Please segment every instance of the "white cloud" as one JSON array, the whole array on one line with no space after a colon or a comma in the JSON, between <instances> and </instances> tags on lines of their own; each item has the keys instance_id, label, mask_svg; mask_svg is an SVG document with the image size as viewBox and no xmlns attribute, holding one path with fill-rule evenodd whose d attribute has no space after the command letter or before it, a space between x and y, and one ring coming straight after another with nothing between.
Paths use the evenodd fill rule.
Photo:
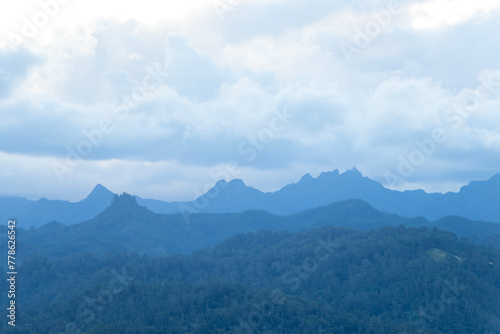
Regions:
<instances>
[{"instance_id":1,"label":"white cloud","mask_svg":"<svg viewBox=\"0 0 500 334\"><path fill-rule=\"evenodd\" d=\"M100 182L116 191L137 192L144 197L172 198L174 193L185 199L191 196L191 188L205 185L210 170L233 159L244 165L241 177L257 187L273 189L298 179L302 173L358 167L366 174L385 183L384 172L397 170L400 157L407 157L418 147L414 142L427 139L436 128L444 128L448 137L413 175L404 179L400 185L421 185L438 190L437 180L447 175L441 190L466 179L464 171L476 169L468 178L498 171L499 129L500 83L497 56L499 37L491 33L499 29L497 5L483 1L472 4L461 2L450 12L448 0L406 3L403 10L348 63L339 48L339 42L350 41L355 28L363 29L387 4L380 1L365 1L352 5L340 2L248 1L234 7L221 21L210 4L194 1L182 6L168 2L159 7L146 1L139 6L124 5L114 12L115 2L99 4L90 1L85 9L77 2L69 3L39 35L21 47L0 48L0 136L12 135L12 140L0 142L1 160L12 165L18 158L27 168L11 169L11 193L41 196L47 187L54 197L87 192L90 183ZM81 163L58 185L50 161L64 161L68 146L74 149L86 138L83 132L96 129L104 117L110 119L114 127ZM237 150L241 145L257 138L268 128L275 112L286 109L296 117L251 159ZM168 74L122 119L113 111L142 87L150 68L158 65ZM456 119L458 115L446 113L482 86L483 80L493 74L490 94L483 99L471 115L447 122L443 115ZM10 19L0 25L3 32L16 31L19 21ZM20 8L20 17L38 9L36 1L33 8ZM40 186L31 191L26 182L35 178ZM74 18L81 9L83 19Z\"/></svg>"},{"instance_id":2,"label":"white cloud","mask_svg":"<svg viewBox=\"0 0 500 334\"><path fill-rule=\"evenodd\" d=\"M478 0L474 1L464 0L429 0L425 2L412 4L410 7L411 24L414 29L421 30L433 30L448 27L462 23L474 17L481 19L486 18L490 11L500 9L500 4L498 1L486 0Z\"/></svg>"}]
</instances>

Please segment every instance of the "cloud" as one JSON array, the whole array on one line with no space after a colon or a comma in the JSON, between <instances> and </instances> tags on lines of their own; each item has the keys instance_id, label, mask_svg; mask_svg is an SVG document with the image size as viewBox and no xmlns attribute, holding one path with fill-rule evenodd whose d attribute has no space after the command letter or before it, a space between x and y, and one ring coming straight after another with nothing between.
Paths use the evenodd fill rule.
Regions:
<instances>
[{"instance_id":1,"label":"cloud","mask_svg":"<svg viewBox=\"0 0 500 334\"><path fill-rule=\"evenodd\" d=\"M353 34L366 29L389 4L379 1L359 1L354 3L282 1L253 1L243 2L225 14L222 22L211 6L198 6L182 20L167 20L146 24L143 17L130 20L128 14L118 19L96 12L96 18L61 31L56 21L47 32L59 38L35 40L25 48L4 49L0 50L0 135L11 139L0 143L1 158L12 165L17 158L27 166L12 174L19 187L30 193L25 180L38 179L39 187L32 193L41 194L44 188L57 183L51 194L70 194L73 187L83 194L90 183L101 182L116 191L140 192L144 197L190 197L193 187L205 185L212 169L234 160L242 166L241 176L257 186L272 189L299 179L301 174L339 168L343 170L356 166L365 174L387 184L386 172L397 174L401 159L409 160L421 142L428 140L436 129L442 129L447 135L412 173L391 186L420 186L438 189L438 181L446 178L443 188L498 171L500 80L496 57L500 37L490 33L499 29L498 10L482 1L465 11L457 7L455 18L433 14L436 8L446 9L449 3L441 1L404 3L400 12L347 62L339 46L342 41L352 43ZM80 164L64 175L64 182L60 185L50 162L65 163L68 153L90 144L90 153L84 155ZM113 127L94 144L88 134L99 130L104 119ZM465 106L478 91L482 97L465 117L456 106ZM284 127L276 126L276 112L293 114ZM161 76L151 87L153 69L159 69ZM128 110L125 116L119 113L120 108ZM31 172L29 165L40 166ZM61 13L61 22L69 19Z\"/></svg>"},{"instance_id":2,"label":"cloud","mask_svg":"<svg viewBox=\"0 0 500 334\"><path fill-rule=\"evenodd\" d=\"M4 50L0 50L0 98L8 97L27 77L31 68L42 61L41 57L38 57L29 51L21 49L11 50L8 49Z\"/></svg>"},{"instance_id":3,"label":"cloud","mask_svg":"<svg viewBox=\"0 0 500 334\"><path fill-rule=\"evenodd\" d=\"M219 68L208 56L199 53L196 49L189 45L185 37L178 35L168 35L166 43L166 60L165 69L169 74L166 80L169 86L174 88L181 95L186 96L191 100L198 102L206 101L216 97L222 84L232 80L229 71L223 68Z\"/></svg>"},{"instance_id":4,"label":"cloud","mask_svg":"<svg viewBox=\"0 0 500 334\"><path fill-rule=\"evenodd\" d=\"M447 0L433 0L420 3L416 3L410 6L410 10L412 18L411 23L413 28L419 30L434 30L462 23L474 17L483 18L487 16L491 11L500 9L500 4L493 1L481 0L472 2L465 0L457 0L453 1Z\"/></svg>"}]
</instances>

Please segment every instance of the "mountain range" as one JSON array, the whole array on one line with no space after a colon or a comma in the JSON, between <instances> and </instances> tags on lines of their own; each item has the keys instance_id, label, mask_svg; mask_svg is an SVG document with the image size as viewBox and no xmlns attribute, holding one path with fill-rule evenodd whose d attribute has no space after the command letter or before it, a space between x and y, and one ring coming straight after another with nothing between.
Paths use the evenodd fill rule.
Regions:
<instances>
[{"instance_id":1,"label":"mountain range","mask_svg":"<svg viewBox=\"0 0 500 334\"><path fill-rule=\"evenodd\" d=\"M76 203L49 200L29 201L19 198L8 198L0 207L8 211L10 205L25 206L32 211L23 211L23 217L36 217L37 210L45 220L57 217L66 224L53 220L38 227L16 229L16 239L22 241L16 249L16 262L25 274L19 276L19 299L24 301L19 311L23 332L133 332L206 333L216 332L363 333L474 333L493 333L498 323L500 224L449 215L434 221L418 216L411 218L380 211L362 199L341 200L321 206L317 205L342 196L381 196L388 191L398 203L437 195L443 204L449 194L427 194L423 192L391 192L353 170L345 173L325 173L316 178L306 176L299 182L274 193L263 193L248 187L241 180L221 181L210 201L199 200L193 203L167 203L142 199L128 194L116 195L99 184L86 199ZM462 187L458 199L482 190L484 195L495 195L491 181ZM137 202L154 204L157 210L165 206L178 213L156 213ZM244 210L257 203L269 209L282 210L280 214L259 210ZM0 267L4 275L0 288L8 291L7 269ZM197 205L197 211L188 212L185 207ZM0 241L0 248L7 249L6 238ZM244 211L210 213L210 210ZM92 218L76 223L104 208ZM417 202L421 211L429 208ZM261 195L274 205L270 208ZM7 332L3 322L0 332ZM145 312L137 312L138 304ZM489 185L493 192L486 193Z\"/></svg>"},{"instance_id":2,"label":"mountain range","mask_svg":"<svg viewBox=\"0 0 500 334\"><path fill-rule=\"evenodd\" d=\"M18 230L18 236L23 242L23 248L18 251L18 258L24 258L32 252L52 258L59 258L78 253L105 254L109 252L121 252L145 254L152 256L159 256L169 254L189 254L194 251L213 246L234 235L265 230L295 232L306 231L326 226L332 226L360 230L371 230L389 226L423 227L438 228L483 244L486 239L500 236L500 224L472 221L463 218L450 216L433 222L421 217L413 218L404 218L397 215L378 211L362 200L348 200L290 215L277 215L255 210L238 213L212 213L194 214L187 224L182 214L157 214L139 205L134 197L127 194L115 195L110 206L95 217L79 224L67 225L56 222L52 222L37 228ZM492 246L500 246L493 242Z\"/></svg>"},{"instance_id":3,"label":"mountain range","mask_svg":"<svg viewBox=\"0 0 500 334\"><path fill-rule=\"evenodd\" d=\"M459 192L437 193L427 193L422 190L398 191L387 189L382 184L363 176L356 168L342 173L337 170L323 173L316 178L307 173L297 183L289 184L278 191L265 193L246 185L242 180L220 181L208 192L191 202L167 202L151 199L145 199L135 196L138 204L147 208L156 213L182 213L186 221L195 213L236 213L251 210L261 210L280 215L292 214L326 205L335 202L350 199L361 199L378 210L399 215L403 217L423 217L429 220L437 220L449 215L458 216L473 220L487 221L500 223L500 173L485 181L474 181L461 188ZM0 218L3 222L11 218L17 218L20 226L27 228L31 226L40 226L51 221L56 221L66 224L74 224L91 219L108 207L114 194L99 183L86 198L78 202L42 199L35 201L17 197L0 197Z\"/></svg>"},{"instance_id":4,"label":"mountain range","mask_svg":"<svg viewBox=\"0 0 500 334\"><path fill-rule=\"evenodd\" d=\"M462 187L459 192L437 193L428 193L422 190L399 191L387 189L381 184L364 176L356 169L351 169L341 174L338 170L322 173L315 179L309 174L304 175L299 182L288 185L278 191L265 193L253 188L246 186L242 180L220 181L206 194L191 202L181 203L168 203L151 200L145 200L138 198L138 203L158 213L221 212L241 212L254 209L262 210L276 214L291 214L329 204L338 201L349 199L362 199L377 209L386 212L397 214L404 217L412 217L421 216L431 220L436 220L449 215L460 216L468 219L485 221L500 222L500 173L485 181L474 181Z\"/></svg>"}]
</instances>

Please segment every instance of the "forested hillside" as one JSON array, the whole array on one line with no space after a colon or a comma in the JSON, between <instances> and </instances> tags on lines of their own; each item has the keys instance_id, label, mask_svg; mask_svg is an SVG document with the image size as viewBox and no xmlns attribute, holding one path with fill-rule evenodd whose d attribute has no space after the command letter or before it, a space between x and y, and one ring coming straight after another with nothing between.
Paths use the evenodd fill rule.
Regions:
<instances>
[{"instance_id":1,"label":"forested hillside","mask_svg":"<svg viewBox=\"0 0 500 334\"><path fill-rule=\"evenodd\" d=\"M195 252L189 256L171 255L154 258L130 253L109 253L104 256L74 254L53 261L41 256L32 256L19 267L18 284L19 315L17 333L382 333L498 333L500 309L500 251L476 246L455 237L452 233L425 228L407 228L400 226L365 232L331 227L296 233L263 231L235 236L212 248ZM2 279L2 289L6 292L6 280Z\"/></svg>"},{"instance_id":2,"label":"forested hillside","mask_svg":"<svg viewBox=\"0 0 500 334\"><path fill-rule=\"evenodd\" d=\"M187 255L194 251L213 246L222 241L237 234L267 230L296 232L324 226L334 226L365 230L376 229L386 226L417 226L437 227L441 229L451 231L461 237L465 237L477 243L486 243L493 246L499 246L500 224L471 221L457 217L448 217L435 222L430 222L423 218L403 218L396 215L380 212L361 200L352 200L333 203L326 206L292 215L284 216L273 215L263 211L251 211L235 214L192 214L188 216L177 214L168 215L156 214L138 205L132 196L125 194L116 197L110 207L96 217L83 223L68 226L57 222L52 222L41 227L28 230L19 229L18 234L20 245L18 252L18 260L23 260L28 254L37 254L46 256L51 259L59 258L70 254L87 253L103 255L111 251L117 252L124 251L155 256L178 253ZM6 239L0 241L0 247L5 247Z\"/></svg>"}]
</instances>

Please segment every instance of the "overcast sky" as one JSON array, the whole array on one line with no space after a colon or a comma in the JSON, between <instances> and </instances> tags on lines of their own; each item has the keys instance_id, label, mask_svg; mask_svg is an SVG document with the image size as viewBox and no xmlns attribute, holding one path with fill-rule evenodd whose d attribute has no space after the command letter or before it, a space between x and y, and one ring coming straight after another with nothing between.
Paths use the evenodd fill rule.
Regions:
<instances>
[{"instance_id":1,"label":"overcast sky","mask_svg":"<svg viewBox=\"0 0 500 334\"><path fill-rule=\"evenodd\" d=\"M455 191L470 181L487 179L500 171L500 0L363 1L285 0L151 1L42 0L12 2L0 12L0 194L38 198L81 200L98 182L115 192L129 192L143 197L167 200L191 200L221 177L243 179L246 184L265 191L274 191L310 172L315 177L322 171L357 169L394 190L422 188L428 191Z\"/></svg>"}]
</instances>

